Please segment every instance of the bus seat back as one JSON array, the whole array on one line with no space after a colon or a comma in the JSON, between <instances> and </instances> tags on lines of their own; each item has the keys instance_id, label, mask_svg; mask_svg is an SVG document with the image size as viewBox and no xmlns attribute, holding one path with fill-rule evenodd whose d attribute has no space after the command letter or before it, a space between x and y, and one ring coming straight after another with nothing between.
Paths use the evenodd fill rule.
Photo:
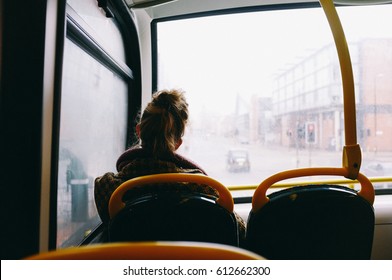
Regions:
<instances>
[{"instance_id":1,"label":"bus seat back","mask_svg":"<svg viewBox=\"0 0 392 280\"><path fill-rule=\"evenodd\" d=\"M375 220L373 207L369 202L357 194L355 190L343 186L327 185L310 185L308 186L300 186L275 192L269 195L269 202L256 212L251 211L248 218L246 238L248 247L255 252L269 259L370 259L372 247Z\"/></svg>"},{"instance_id":2,"label":"bus seat back","mask_svg":"<svg viewBox=\"0 0 392 280\"><path fill-rule=\"evenodd\" d=\"M216 203L212 198L198 194L160 193L156 194L149 194L127 202L125 207L111 220L109 227L109 241L115 242L122 241L193 241L217 243L238 246L239 241L238 226L234 214Z\"/></svg>"}]
</instances>

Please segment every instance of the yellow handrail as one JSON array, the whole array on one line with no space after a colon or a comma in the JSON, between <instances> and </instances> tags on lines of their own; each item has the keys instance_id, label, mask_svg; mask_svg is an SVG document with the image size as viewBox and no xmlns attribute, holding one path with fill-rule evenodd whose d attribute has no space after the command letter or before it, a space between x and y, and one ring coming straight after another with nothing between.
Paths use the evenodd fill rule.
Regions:
<instances>
[{"instance_id":1,"label":"yellow handrail","mask_svg":"<svg viewBox=\"0 0 392 280\"><path fill-rule=\"evenodd\" d=\"M109 201L109 214L112 219L115 216L126 206L122 199L125 193L132 188L148 184L165 183L170 183L185 182L196 183L210 186L219 192L219 197L216 202L230 212L233 212L234 207L234 203L231 194L227 188L222 184L218 181L212 178L205 175L199 174L177 173L164 173L162 174L156 174L143 176L131 179L121 184L113 193Z\"/></svg>"},{"instance_id":2,"label":"yellow handrail","mask_svg":"<svg viewBox=\"0 0 392 280\"><path fill-rule=\"evenodd\" d=\"M290 170L277 173L271 176L266 179L258 186L253 195L252 202L252 210L256 212L268 203L269 199L266 194L268 188L277 182L288 179L293 178L307 176L324 175L331 176L342 176L347 177L347 169L343 168L337 168L322 167L318 168L306 168ZM358 173L357 179L361 184L361 188L358 194L365 199L371 204L373 204L375 195L373 186L367 177L360 173Z\"/></svg>"},{"instance_id":3,"label":"yellow handrail","mask_svg":"<svg viewBox=\"0 0 392 280\"><path fill-rule=\"evenodd\" d=\"M358 184L359 182L358 180L344 179L326 179L328 180L322 179L324 180L304 181L299 181L283 182L276 183L270 186L269 189L287 188L295 186L308 185L334 184L351 185ZM227 187L231 192L240 191L251 191L256 189L259 185L232 185ZM377 183L392 182L392 177L367 177L372 184Z\"/></svg>"},{"instance_id":4,"label":"yellow handrail","mask_svg":"<svg viewBox=\"0 0 392 280\"><path fill-rule=\"evenodd\" d=\"M84 246L60 249L33 255L25 258L25 260L263 260L264 258L252 252L240 248L222 244L205 243L201 242L167 241L161 241L159 242L127 242L99 244L95 244Z\"/></svg>"},{"instance_id":5,"label":"yellow handrail","mask_svg":"<svg viewBox=\"0 0 392 280\"><path fill-rule=\"evenodd\" d=\"M350 56L346 39L339 17L336 11L335 6L332 0L319 0L320 3L324 11L330 26L334 39L338 54L342 78L343 92L344 117L345 133L345 145L343 149L342 162L342 166L348 170L346 177L352 179L357 179L361 164L361 150L359 144L357 144L356 127L356 107L355 100L354 83L352 67Z\"/></svg>"}]
</instances>

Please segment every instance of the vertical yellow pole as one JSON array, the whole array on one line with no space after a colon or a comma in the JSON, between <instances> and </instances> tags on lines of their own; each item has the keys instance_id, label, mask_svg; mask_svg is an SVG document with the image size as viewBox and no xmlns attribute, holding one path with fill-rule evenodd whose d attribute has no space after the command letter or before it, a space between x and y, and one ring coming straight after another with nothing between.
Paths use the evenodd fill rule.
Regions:
<instances>
[{"instance_id":1,"label":"vertical yellow pole","mask_svg":"<svg viewBox=\"0 0 392 280\"><path fill-rule=\"evenodd\" d=\"M345 145L343 149L342 163L344 168L348 168L348 174L347 178L356 179L360 170L361 160L361 151L359 145L357 144L356 127L356 110L354 86L353 74L351 60L345 35L339 18L332 0L319 0L320 3L325 13L333 35L338 54L342 77L343 93L345 140Z\"/></svg>"}]
</instances>

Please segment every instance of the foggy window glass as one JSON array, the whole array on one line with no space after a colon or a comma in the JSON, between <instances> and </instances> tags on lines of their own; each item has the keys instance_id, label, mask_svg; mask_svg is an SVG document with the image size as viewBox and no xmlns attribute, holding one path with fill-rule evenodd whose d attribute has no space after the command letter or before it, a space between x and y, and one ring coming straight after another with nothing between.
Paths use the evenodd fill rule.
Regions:
<instances>
[{"instance_id":1,"label":"foggy window glass","mask_svg":"<svg viewBox=\"0 0 392 280\"><path fill-rule=\"evenodd\" d=\"M77 244L85 237L89 230L93 228L100 222L94 200L94 178L110 171L115 172L115 163L118 157L122 153L125 146L127 126L127 85L124 81L69 40L66 40L64 53L61 107L60 142L58 180L58 204L57 247L66 247Z\"/></svg>"},{"instance_id":2,"label":"foggy window glass","mask_svg":"<svg viewBox=\"0 0 392 280\"><path fill-rule=\"evenodd\" d=\"M344 142L343 100L339 61L331 32L322 8L310 8L242 13L159 22L157 26L158 88L181 88L186 92L190 108L191 121L179 152L194 160L204 168L207 173L227 185L257 185L272 174L289 169L313 166L340 167ZM368 176L391 176L392 148L392 114L392 5L342 7L338 9L352 56L357 106L357 133L363 156L361 172ZM231 150L241 150L246 156L230 155ZM377 188L392 187L381 183ZM311 177L300 180L315 180Z\"/></svg>"}]
</instances>

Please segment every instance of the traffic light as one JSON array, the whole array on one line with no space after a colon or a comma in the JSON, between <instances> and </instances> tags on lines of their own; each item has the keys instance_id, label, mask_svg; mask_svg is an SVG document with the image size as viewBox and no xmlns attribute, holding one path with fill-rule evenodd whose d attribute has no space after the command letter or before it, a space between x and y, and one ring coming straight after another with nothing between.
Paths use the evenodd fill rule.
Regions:
<instances>
[{"instance_id":1,"label":"traffic light","mask_svg":"<svg viewBox=\"0 0 392 280\"><path fill-rule=\"evenodd\" d=\"M307 122L306 125L306 131L305 129L306 135L306 142L309 143L315 143L316 141L316 126L314 122Z\"/></svg>"}]
</instances>

